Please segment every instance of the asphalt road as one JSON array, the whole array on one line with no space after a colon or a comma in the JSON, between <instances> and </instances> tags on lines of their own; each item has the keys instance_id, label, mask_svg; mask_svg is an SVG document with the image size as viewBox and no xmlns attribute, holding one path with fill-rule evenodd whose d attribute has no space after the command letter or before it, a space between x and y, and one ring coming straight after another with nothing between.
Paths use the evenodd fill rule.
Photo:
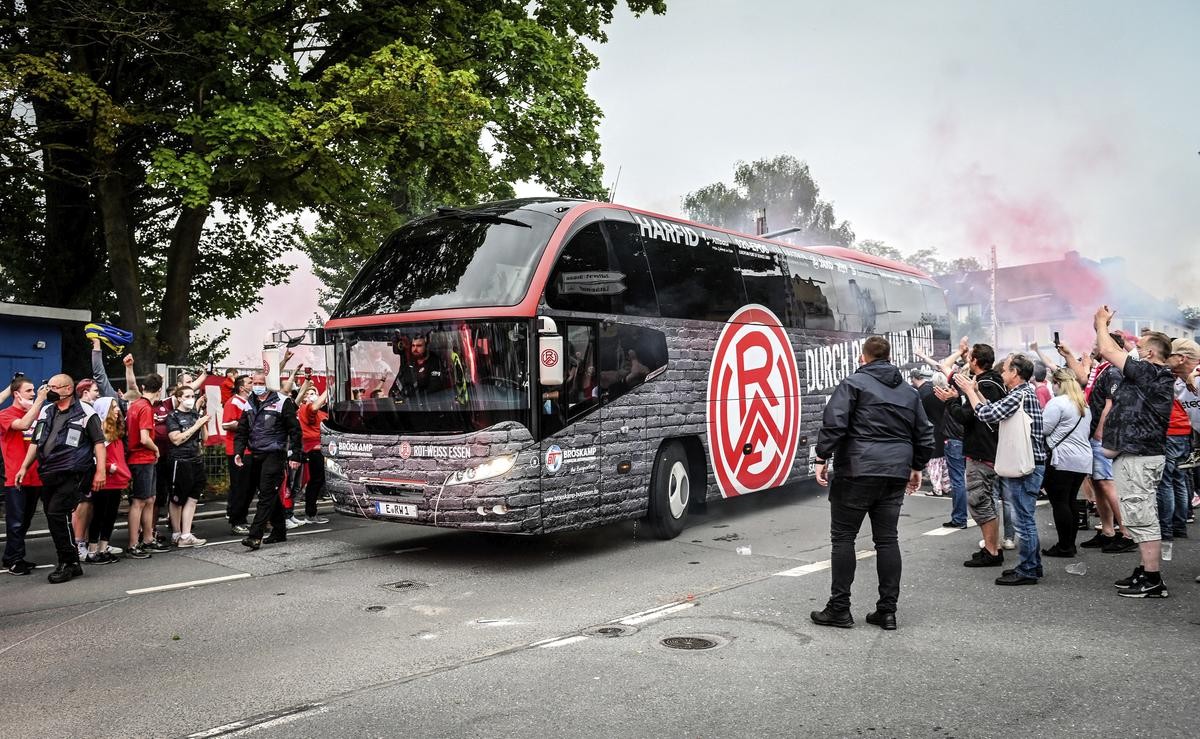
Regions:
<instances>
[{"instance_id":1,"label":"asphalt road","mask_svg":"<svg viewBox=\"0 0 1200 739\"><path fill-rule=\"evenodd\" d=\"M816 488L715 504L675 541L657 541L633 523L570 535L520 539L333 518L331 525L297 529L287 543L246 552L218 518L198 525L210 546L87 569L85 577L56 587L45 582L46 568L29 577L0 576L0 673L5 681L0 736L565 736L851 736L1007 737L1106 734L1167 737L1193 735L1200 649L1200 538L1178 542L1164 573L1173 597L1159 602L1119 599L1110 583L1133 569L1135 555L1084 554L1089 570L1082 578L1063 572L1068 560L1046 559L1047 578L1035 587L1002 588L991 584L998 571L962 568L979 537L976 529L942 532L948 502L919 496L908 498L900 527L905 569L897 632L883 632L862 620L874 601L874 563L867 536L862 537L853 630L817 628L807 616L828 597L828 503ZM717 646L702 650L669 649L660 641L672 636L706 638ZM31 541L30 559L50 562L50 541ZM1048 509L1039 512L1043 536L1054 536Z\"/></svg>"}]
</instances>

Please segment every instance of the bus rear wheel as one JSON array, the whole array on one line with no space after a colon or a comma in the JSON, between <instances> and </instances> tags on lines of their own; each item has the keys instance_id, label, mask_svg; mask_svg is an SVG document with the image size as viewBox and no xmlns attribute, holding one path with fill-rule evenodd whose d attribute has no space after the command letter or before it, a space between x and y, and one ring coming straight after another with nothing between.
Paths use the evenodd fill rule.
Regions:
<instances>
[{"instance_id":1,"label":"bus rear wheel","mask_svg":"<svg viewBox=\"0 0 1200 739\"><path fill-rule=\"evenodd\" d=\"M648 521L656 538L671 539L679 535L685 527L691 496L688 457L680 442L669 442L661 448L655 461L650 487Z\"/></svg>"}]
</instances>

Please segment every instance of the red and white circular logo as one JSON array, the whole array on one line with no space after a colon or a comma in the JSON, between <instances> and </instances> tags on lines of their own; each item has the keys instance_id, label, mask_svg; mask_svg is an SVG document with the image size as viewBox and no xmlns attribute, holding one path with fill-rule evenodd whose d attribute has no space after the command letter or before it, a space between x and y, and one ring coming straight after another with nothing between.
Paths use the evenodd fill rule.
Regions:
<instances>
[{"instance_id":1,"label":"red and white circular logo","mask_svg":"<svg viewBox=\"0 0 1200 739\"><path fill-rule=\"evenodd\" d=\"M743 307L730 318L719 336L712 360L707 393L707 436L712 464L722 496L730 497L781 485L789 476L797 452L800 424L800 390L797 362L789 340L779 319L766 307L752 304Z\"/></svg>"},{"instance_id":2,"label":"red and white circular logo","mask_svg":"<svg viewBox=\"0 0 1200 739\"><path fill-rule=\"evenodd\" d=\"M399 446L399 454L401 458L406 460L410 458L412 450L410 443L404 440Z\"/></svg>"},{"instance_id":3,"label":"red and white circular logo","mask_svg":"<svg viewBox=\"0 0 1200 739\"><path fill-rule=\"evenodd\" d=\"M558 359L559 357L558 352L553 349L545 349L541 354L541 361L544 366L552 367L558 363Z\"/></svg>"}]
</instances>

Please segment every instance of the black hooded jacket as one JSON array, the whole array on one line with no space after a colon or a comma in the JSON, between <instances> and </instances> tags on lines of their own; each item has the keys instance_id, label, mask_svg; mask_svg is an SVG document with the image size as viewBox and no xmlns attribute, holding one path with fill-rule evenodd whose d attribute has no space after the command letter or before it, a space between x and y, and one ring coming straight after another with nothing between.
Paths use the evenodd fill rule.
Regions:
<instances>
[{"instance_id":1,"label":"black hooded jacket","mask_svg":"<svg viewBox=\"0 0 1200 739\"><path fill-rule=\"evenodd\" d=\"M934 443L934 430L925 413L918 393L906 383L897 367L884 360L877 360L861 367L837 386L824 409L823 422L816 448L817 459L834 459L835 475L851 477L873 476L908 479L911 471L923 469L931 457Z\"/></svg>"},{"instance_id":2,"label":"black hooded jacket","mask_svg":"<svg viewBox=\"0 0 1200 739\"><path fill-rule=\"evenodd\" d=\"M947 402L947 413L963 426L963 455L979 462L995 463L999 426L986 423L976 418L973 408L960 391L958 398ZM1007 394L1002 377L992 368L980 374L976 379L979 392L988 403L998 400Z\"/></svg>"}]
</instances>

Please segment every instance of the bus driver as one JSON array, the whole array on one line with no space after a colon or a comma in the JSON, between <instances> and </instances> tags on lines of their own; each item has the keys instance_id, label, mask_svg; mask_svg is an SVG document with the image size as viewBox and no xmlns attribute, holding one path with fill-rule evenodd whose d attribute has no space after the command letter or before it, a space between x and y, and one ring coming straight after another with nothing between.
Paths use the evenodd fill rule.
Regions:
<instances>
[{"instance_id":1,"label":"bus driver","mask_svg":"<svg viewBox=\"0 0 1200 739\"><path fill-rule=\"evenodd\" d=\"M447 385L446 371L441 359L428 351L428 337L419 334L411 339L408 356L400 368L389 394L394 399L409 398L418 392L422 393L444 389Z\"/></svg>"}]
</instances>

